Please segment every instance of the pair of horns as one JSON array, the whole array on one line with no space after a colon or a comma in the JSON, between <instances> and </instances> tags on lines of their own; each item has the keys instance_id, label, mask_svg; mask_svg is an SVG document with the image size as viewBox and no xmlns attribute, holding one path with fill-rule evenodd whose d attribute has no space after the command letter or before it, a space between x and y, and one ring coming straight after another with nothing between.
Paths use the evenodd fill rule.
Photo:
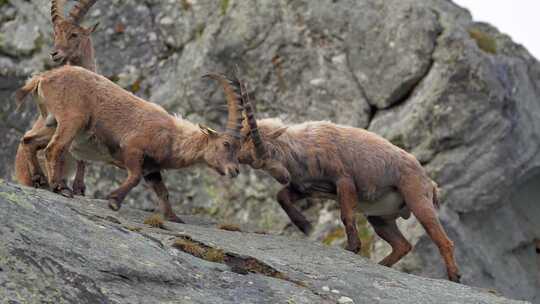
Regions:
<instances>
[{"instance_id":1,"label":"pair of horns","mask_svg":"<svg viewBox=\"0 0 540 304\"><path fill-rule=\"evenodd\" d=\"M76 24L80 24L82 20L91 7L98 1L96 0L79 0L72 9L69 13L70 21ZM63 15L65 3L65 0L52 0L51 5L51 19L54 24L64 19Z\"/></svg>"},{"instance_id":2,"label":"pair of horns","mask_svg":"<svg viewBox=\"0 0 540 304\"><path fill-rule=\"evenodd\" d=\"M209 78L218 81L223 87L227 102L228 110L228 116L225 133L230 135L238 139L242 138L240 132L241 131L243 118L242 113L243 109L241 93L241 85L239 81L236 77L232 79L224 75L215 73L211 73L203 76L203 78Z\"/></svg>"}]
</instances>

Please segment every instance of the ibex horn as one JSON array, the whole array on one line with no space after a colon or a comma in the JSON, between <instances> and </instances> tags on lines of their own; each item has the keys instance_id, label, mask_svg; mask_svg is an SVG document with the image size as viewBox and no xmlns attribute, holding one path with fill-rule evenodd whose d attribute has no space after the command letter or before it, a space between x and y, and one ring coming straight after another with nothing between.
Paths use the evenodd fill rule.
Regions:
<instances>
[{"instance_id":1,"label":"ibex horn","mask_svg":"<svg viewBox=\"0 0 540 304\"><path fill-rule=\"evenodd\" d=\"M69 14L71 21L75 23L76 24L80 24L80 23L86 14L89 10L97 1L98 0L79 0L72 9Z\"/></svg>"},{"instance_id":2,"label":"ibex horn","mask_svg":"<svg viewBox=\"0 0 540 304\"><path fill-rule=\"evenodd\" d=\"M239 81L236 79L232 80L224 75L215 73L210 73L202 77L207 78L213 79L219 82L223 87L227 102L228 106L228 118L226 126L226 133L229 134L238 139L241 137L240 132L242 127L242 123L243 119L242 114L243 109L242 104Z\"/></svg>"}]
</instances>

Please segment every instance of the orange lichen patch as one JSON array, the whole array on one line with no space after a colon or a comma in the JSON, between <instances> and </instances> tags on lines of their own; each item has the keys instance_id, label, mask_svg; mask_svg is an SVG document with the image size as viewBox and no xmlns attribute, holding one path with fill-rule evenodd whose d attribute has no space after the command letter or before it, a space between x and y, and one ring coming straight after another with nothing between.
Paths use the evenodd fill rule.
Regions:
<instances>
[{"instance_id":1,"label":"orange lichen patch","mask_svg":"<svg viewBox=\"0 0 540 304\"><path fill-rule=\"evenodd\" d=\"M164 226L164 219L162 215L158 213L155 213L144 220L144 224L148 225L155 228L165 229Z\"/></svg>"},{"instance_id":2,"label":"orange lichen patch","mask_svg":"<svg viewBox=\"0 0 540 304\"><path fill-rule=\"evenodd\" d=\"M471 38L475 40L478 47L485 52L492 54L496 54L497 52L497 43L495 39L490 35L480 30L475 28L470 28L468 32Z\"/></svg>"},{"instance_id":3,"label":"orange lichen patch","mask_svg":"<svg viewBox=\"0 0 540 304\"><path fill-rule=\"evenodd\" d=\"M220 224L218 227L218 229L230 231L235 231L240 232L242 231L239 225L234 224L230 224L226 223L224 224Z\"/></svg>"}]
</instances>

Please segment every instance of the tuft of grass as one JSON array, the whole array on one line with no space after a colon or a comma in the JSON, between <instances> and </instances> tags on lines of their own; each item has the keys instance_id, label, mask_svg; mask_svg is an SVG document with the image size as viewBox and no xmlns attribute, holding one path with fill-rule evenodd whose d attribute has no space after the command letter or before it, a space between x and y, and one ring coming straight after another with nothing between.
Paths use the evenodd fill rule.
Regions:
<instances>
[{"instance_id":1,"label":"tuft of grass","mask_svg":"<svg viewBox=\"0 0 540 304\"><path fill-rule=\"evenodd\" d=\"M152 227L157 228L164 229L164 219L162 215L158 213L155 213L144 220L144 224L148 225Z\"/></svg>"},{"instance_id":2,"label":"tuft of grass","mask_svg":"<svg viewBox=\"0 0 540 304\"><path fill-rule=\"evenodd\" d=\"M220 5L220 7L221 15L225 15L227 12L230 2L229 0L221 0Z\"/></svg>"},{"instance_id":3,"label":"tuft of grass","mask_svg":"<svg viewBox=\"0 0 540 304\"><path fill-rule=\"evenodd\" d=\"M225 258L225 254L223 250L206 246L202 244L192 240L188 238L177 238L173 244L173 248L174 247L194 256L211 262L223 263Z\"/></svg>"},{"instance_id":4,"label":"tuft of grass","mask_svg":"<svg viewBox=\"0 0 540 304\"><path fill-rule=\"evenodd\" d=\"M336 227L327 234L322 241L323 244L328 245L332 245L336 240L340 240L344 238L346 236L344 228L340 227Z\"/></svg>"},{"instance_id":5,"label":"tuft of grass","mask_svg":"<svg viewBox=\"0 0 540 304\"><path fill-rule=\"evenodd\" d=\"M223 262L225 258L225 253L222 251L224 250L213 248L207 248L206 252L204 254L203 259L204 259L211 262L223 263Z\"/></svg>"},{"instance_id":6,"label":"tuft of grass","mask_svg":"<svg viewBox=\"0 0 540 304\"><path fill-rule=\"evenodd\" d=\"M497 53L497 43L494 37L493 37L487 33L484 32L479 29L473 28L472 28L468 30L469 36L476 41L477 46L486 53L495 54Z\"/></svg>"},{"instance_id":7,"label":"tuft of grass","mask_svg":"<svg viewBox=\"0 0 540 304\"><path fill-rule=\"evenodd\" d=\"M225 224L220 224L218 227L218 229L229 231L235 231L240 232L242 231L240 226L235 224L223 223Z\"/></svg>"},{"instance_id":8,"label":"tuft of grass","mask_svg":"<svg viewBox=\"0 0 540 304\"><path fill-rule=\"evenodd\" d=\"M191 10L192 6L192 1L190 0L181 0L180 3L181 1L181 6L184 11L188 11Z\"/></svg>"}]
</instances>

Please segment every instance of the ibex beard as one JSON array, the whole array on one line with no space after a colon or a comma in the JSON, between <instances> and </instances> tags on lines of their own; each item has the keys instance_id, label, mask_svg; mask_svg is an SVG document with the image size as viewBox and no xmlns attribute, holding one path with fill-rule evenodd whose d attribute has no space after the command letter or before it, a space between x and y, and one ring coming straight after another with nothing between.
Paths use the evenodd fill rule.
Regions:
<instances>
[{"instance_id":1,"label":"ibex beard","mask_svg":"<svg viewBox=\"0 0 540 304\"><path fill-rule=\"evenodd\" d=\"M281 183L286 185L277 195L277 200L294 224L305 233L309 233L311 226L307 220L293 204L297 201L309 197L323 197L338 201L347 237L347 249L355 253L359 252L361 245L355 222L355 209L364 213L378 235L392 246L392 252L379 263L391 267L410 251L412 247L399 230L395 222L398 217L408 218L412 212L438 247L446 265L449 280L460 281L460 275L455 261L453 242L449 239L439 221L436 211L438 204L437 187L414 156L372 132L362 129L338 125L328 122L310 122L287 126L278 119L265 119L256 121L246 88L241 84L243 101L247 119L242 131L243 143L239 155L239 162L266 171Z\"/></svg>"},{"instance_id":2,"label":"ibex beard","mask_svg":"<svg viewBox=\"0 0 540 304\"><path fill-rule=\"evenodd\" d=\"M205 163L223 175L234 177L239 173L237 152L240 147L240 131L242 124L242 108L238 88L234 87L234 82L216 74L207 75L211 78L218 80L224 89L228 107L228 118L225 132L219 133L207 127L196 125L168 114L162 107L137 97L102 76L81 68L72 66L64 66L33 77L17 94L17 101L22 102L29 93L33 92L38 96L37 101L41 116L46 117L51 114L58 123L53 136L45 149L48 177L53 191L69 196L70 190L66 185L64 170L64 156L68 150L78 158L109 163L127 170L128 176L118 189L108 196L110 208L118 210L127 193L138 184L142 176L158 197L161 211L168 220L182 222L172 210L161 174L161 170L182 168L199 163Z\"/></svg>"}]
</instances>

